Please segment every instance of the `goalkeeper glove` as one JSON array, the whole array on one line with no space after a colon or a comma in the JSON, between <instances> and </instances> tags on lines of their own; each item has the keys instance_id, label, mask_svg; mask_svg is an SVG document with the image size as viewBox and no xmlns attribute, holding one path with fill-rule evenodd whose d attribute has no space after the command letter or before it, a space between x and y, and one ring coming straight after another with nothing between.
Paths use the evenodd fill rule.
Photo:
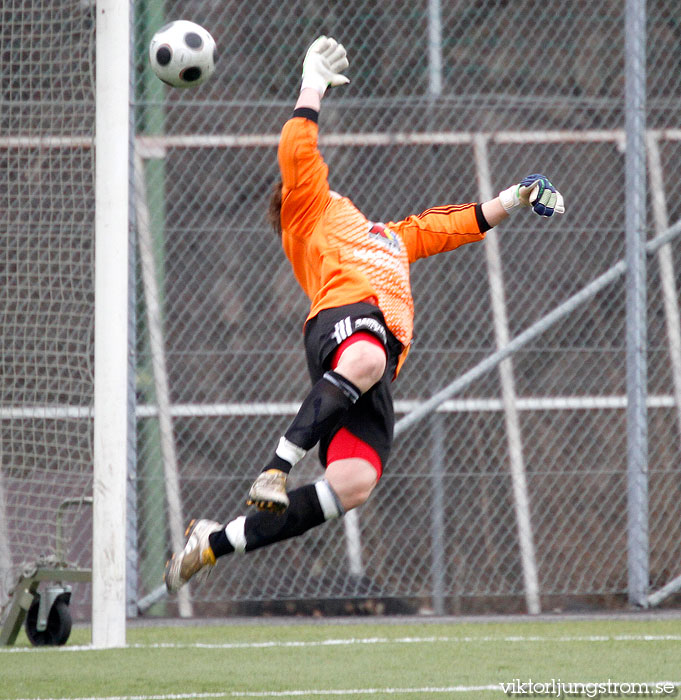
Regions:
<instances>
[{"instance_id":1,"label":"goalkeeper glove","mask_svg":"<svg viewBox=\"0 0 681 700\"><path fill-rule=\"evenodd\" d=\"M328 86L338 86L349 83L349 79L340 73L349 66L345 48L334 39L326 36L320 36L308 48L303 64L303 69L301 89L309 87L316 89L322 98Z\"/></svg>"},{"instance_id":2,"label":"goalkeeper glove","mask_svg":"<svg viewBox=\"0 0 681 700\"><path fill-rule=\"evenodd\" d=\"M550 217L555 213L562 214L565 210L563 196L556 189L546 176L539 174L533 174L526 177L519 183L499 193L499 198L504 209L509 213L518 206L532 206L533 211L540 216Z\"/></svg>"}]
</instances>

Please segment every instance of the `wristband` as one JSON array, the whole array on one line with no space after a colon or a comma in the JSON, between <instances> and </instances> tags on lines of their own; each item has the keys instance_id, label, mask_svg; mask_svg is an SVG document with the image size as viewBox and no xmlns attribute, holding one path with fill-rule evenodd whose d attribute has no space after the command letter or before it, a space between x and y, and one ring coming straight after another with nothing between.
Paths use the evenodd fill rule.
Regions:
<instances>
[{"instance_id":1,"label":"wristband","mask_svg":"<svg viewBox=\"0 0 681 700\"><path fill-rule=\"evenodd\" d=\"M504 209L507 213L511 213L515 209L521 205L520 200L518 195L519 185L517 184L499 192L498 197Z\"/></svg>"}]
</instances>

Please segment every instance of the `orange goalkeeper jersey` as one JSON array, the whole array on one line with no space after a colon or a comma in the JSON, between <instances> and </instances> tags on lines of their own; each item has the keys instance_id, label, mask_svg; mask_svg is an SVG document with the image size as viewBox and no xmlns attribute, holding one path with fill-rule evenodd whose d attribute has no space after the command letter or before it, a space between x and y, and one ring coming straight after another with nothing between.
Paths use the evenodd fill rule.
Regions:
<instances>
[{"instance_id":1,"label":"orange goalkeeper jersey","mask_svg":"<svg viewBox=\"0 0 681 700\"><path fill-rule=\"evenodd\" d=\"M381 310L389 329L407 351L412 338L413 324L413 302L409 278L409 264L418 259L453 249L463 244L484 238L486 227L479 205L473 203L436 207L398 222L377 223L368 220L349 199L329 190L328 169L317 147L318 129L314 110L301 110L307 116L295 116L286 123L282 131L278 154L283 183L281 217L283 247L299 283L312 302L308 320L324 309L372 299Z\"/></svg>"}]
</instances>

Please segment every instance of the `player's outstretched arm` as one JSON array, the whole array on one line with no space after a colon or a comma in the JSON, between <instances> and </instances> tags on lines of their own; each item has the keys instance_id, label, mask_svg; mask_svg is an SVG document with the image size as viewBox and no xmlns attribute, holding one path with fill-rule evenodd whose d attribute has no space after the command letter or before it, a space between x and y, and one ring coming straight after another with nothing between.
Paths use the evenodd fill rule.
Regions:
<instances>
[{"instance_id":1,"label":"player's outstretched arm","mask_svg":"<svg viewBox=\"0 0 681 700\"><path fill-rule=\"evenodd\" d=\"M562 195L545 175L539 174L530 174L520 182L500 192L498 197L482 204L483 213L490 226L496 226L518 207L532 207L533 212L540 216L549 217L555 213L560 214L565 212L564 200Z\"/></svg>"},{"instance_id":2,"label":"player's outstretched arm","mask_svg":"<svg viewBox=\"0 0 681 700\"><path fill-rule=\"evenodd\" d=\"M304 236L314 229L314 224L323 210L329 194L328 169L318 149L318 129L316 124L322 97L328 86L345 84L350 81L341 73L348 65L345 49L336 40L326 37L319 37L309 48L304 59L301 90L292 119L288 120L282 130L278 151L278 157L282 183L275 188L270 207L269 217L277 231L295 225L299 235Z\"/></svg>"},{"instance_id":3,"label":"player's outstretched arm","mask_svg":"<svg viewBox=\"0 0 681 700\"><path fill-rule=\"evenodd\" d=\"M320 36L310 45L304 58L301 89L296 108L309 108L319 111L321 104L321 100L329 86L335 87L349 83L349 80L343 73L349 66L345 48L334 39L330 37Z\"/></svg>"}]
</instances>

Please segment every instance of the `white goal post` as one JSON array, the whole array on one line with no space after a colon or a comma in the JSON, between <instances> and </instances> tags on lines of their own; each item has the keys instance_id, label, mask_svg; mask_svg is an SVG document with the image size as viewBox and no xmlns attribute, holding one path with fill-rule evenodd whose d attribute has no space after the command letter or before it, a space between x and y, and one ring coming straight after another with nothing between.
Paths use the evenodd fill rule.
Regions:
<instances>
[{"instance_id":1,"label":"white goal post","mask_svg":"<svg viewBox=\"0 0 681 700\"><path fill-rule=\"evenodd\" d=\"M116 0L98 0L96 10L96 151L95 274L95 348L93 525L92 644L99 648L124 646L126 641L126 527L128 431L128 331L129 260L130 104L130 2Z\"/></svg>"}]
</instances>

